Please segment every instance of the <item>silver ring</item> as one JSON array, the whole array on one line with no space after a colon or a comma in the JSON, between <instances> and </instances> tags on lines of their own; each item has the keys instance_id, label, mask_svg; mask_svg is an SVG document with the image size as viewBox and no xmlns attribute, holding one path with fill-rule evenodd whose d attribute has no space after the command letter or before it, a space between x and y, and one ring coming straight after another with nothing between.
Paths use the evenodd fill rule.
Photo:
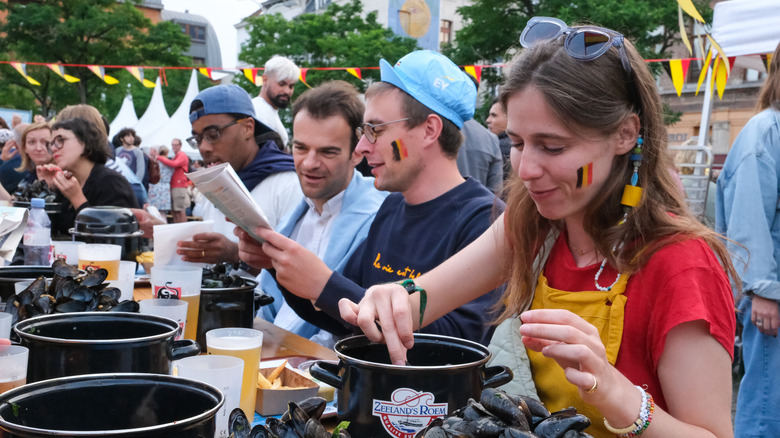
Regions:
<instances>
[{"instance_id":1,"label":"silver ring","mask_svg":"<svg viewBox=\"0 0 780 438\"><path fill-rule=\"evenodd\" d=\"M757 319L755 323L755 325L760 327L763 326L763 320Z\"/></svg>"}]
</instances>

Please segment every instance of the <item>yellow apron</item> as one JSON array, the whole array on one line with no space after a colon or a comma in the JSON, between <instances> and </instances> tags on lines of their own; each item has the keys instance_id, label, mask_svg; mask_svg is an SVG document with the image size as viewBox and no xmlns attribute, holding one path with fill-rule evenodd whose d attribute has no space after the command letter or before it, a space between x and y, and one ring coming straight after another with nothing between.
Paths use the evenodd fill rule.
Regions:
<instances>
[{"instance_id":1,"label":"yellow apron","mask_svg":"<svg viewBox=\"0 0 780 438\"><path fill-rule=\"evenodd\" d=\"M626 298L624 294L629 275L622 274L619 280L608 292L592 291L567 292L551 288L542 272L539 277L531 309L565 309L577 314L597 328L602 342L606 348L606 354L610 364L615 365L622 338ZM604 428L601 413L593 406L584 403L579 395L578 388L566 380L564 371L555 360L545 357L540 353L527 349L533 377L540 399L551 412L572 406L592 420L592 426L585 430L595 437L616 437Z\"/></svg>"}]
</instances>

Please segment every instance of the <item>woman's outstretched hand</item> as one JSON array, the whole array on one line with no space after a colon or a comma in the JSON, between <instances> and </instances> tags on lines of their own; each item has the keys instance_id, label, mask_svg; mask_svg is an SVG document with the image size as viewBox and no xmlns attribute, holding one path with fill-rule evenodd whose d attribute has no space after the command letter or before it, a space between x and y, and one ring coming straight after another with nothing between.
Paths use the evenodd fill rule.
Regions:
<instances>
[{"instance_id":1,"label":"woman's outstretched hand","mask_svg":"<svg viewBox=\"0 0 780 438\"><path fill-rule=\"evenodd\" d=\"M339 300L339 307L342 319L353 325L358 326L371 341L386 343L392 364L401 365L406 364L406 351L414 345L414 320L412 316L413 311L408 292L401 286L397 284L383 284L370 287L358 305L347 299Z\"/></svg>"}]
</instances>

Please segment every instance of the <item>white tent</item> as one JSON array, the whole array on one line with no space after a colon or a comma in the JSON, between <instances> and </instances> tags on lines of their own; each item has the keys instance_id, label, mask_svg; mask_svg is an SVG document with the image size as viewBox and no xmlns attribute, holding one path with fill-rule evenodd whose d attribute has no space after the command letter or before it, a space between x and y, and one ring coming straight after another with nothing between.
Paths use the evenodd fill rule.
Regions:
<instances>
[{"instance_id":1,"label":"white tent","mask_svg":"<svg viewBox=\"0 0 780 438\"><path fill-rule=\"evenodd\" d=\"M737 57L734 65L759 70L764 69L760 55L773 52L780 41L780 0L728 0L715 4L711 34L721 47L727 57ZM707 87L705 91L699 140L699 145L705 145L709 142L708 135L712 106L711 67L706 80Z\"/></svg>"},{"instance_id":2,"label":"white tent","mask_svg":"<svg viewBox=\"0 0 780 438\"><path fill-rule=\"evenodd\" d=\"M199 92L197 76L197 71L193 69L188 88L182 101L179 107L165 124L161 126L154 132L142 137L142 146L149 147L163 145L170 145L172 138L178 138L182 140L182 151L186 153L190 158L197 159L201 158L198 151L187 144L185 139L190 136L191 130L191 124L189 120L189 108L191 103Z\"/></svg>"},{"instance_id":3,"label":"white tent","mask_svg":"<svg viewBox=\"0 0 780 438\"><path fill-rule=\"evenodd\" d=\"M165 108L162 93L162 89L159 75L155 84L155 88L149 105L144 113L134 127L137 134L142 140L142 144L145 144L145 137L153 135L156 131L166 124L170 118Z\"/></svg>"},{"instance_id":4,"label":"white tent","mask_svg":"<svg viewBox=\"0 0 780 438\"><path fill-rule=\"evenodd\" d=\"M126 127L134 127L138 122L138 118L135 111L131 95L128 93L125 97L117 115L110 124L110 129L109 136L112 137L118 133L122 129Z\"/></svg>"}]
</instances>

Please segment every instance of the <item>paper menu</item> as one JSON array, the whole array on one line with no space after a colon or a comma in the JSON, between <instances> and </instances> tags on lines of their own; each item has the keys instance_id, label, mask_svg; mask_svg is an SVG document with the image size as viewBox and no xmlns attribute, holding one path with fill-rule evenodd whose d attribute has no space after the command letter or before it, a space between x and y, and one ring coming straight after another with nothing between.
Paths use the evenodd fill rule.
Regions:
<instances>
[{"instance_id":1,"label":"paper menu","mask_svg":"<svg viewBox=\"0 0 780 438\"><path fill-rule=\"evenodd\" d=\"M254 233L254 229L261 227L271 228L267 218L255 201L232 167L228 162L217 165L186 174L200 192L220 211L230 220L260 242L265 241Z\"/></svg>"}]
</instances>

